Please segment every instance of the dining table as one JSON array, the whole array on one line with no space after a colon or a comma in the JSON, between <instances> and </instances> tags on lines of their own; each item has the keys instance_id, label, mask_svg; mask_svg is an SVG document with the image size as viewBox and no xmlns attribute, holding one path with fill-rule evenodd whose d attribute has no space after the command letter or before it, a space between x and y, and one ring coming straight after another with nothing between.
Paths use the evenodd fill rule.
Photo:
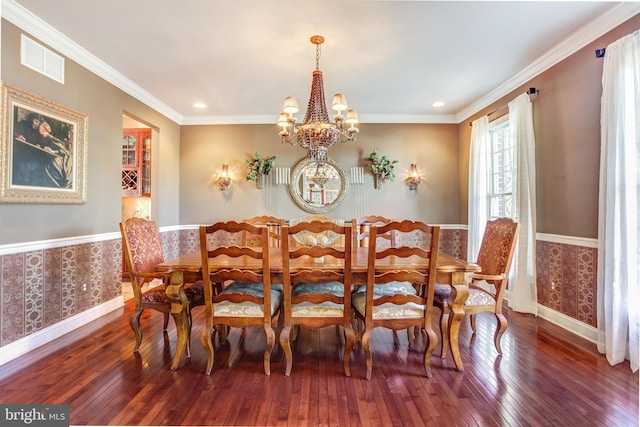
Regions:
<instances>
[{"instance_id":1,"label":"dining table","mask_svg":"<svg viewBox=\"0 0 640 427\"><path fill-rule=\"evenodd\" d=\"M184 283L192 283L202 279L201 251L196 251L156 265L156 271L165 273L180 272L181 274L173 276L166 288L166 294L171 303L171 313L175 321L177 333L177 344L171 367L172 370L177 370L183 365L190 339L191 322L187 310L187 301L184 291ZM450 284L451 290L449 301L451 312L448 321L449 344L455 367L459 372L464 370L459 350L458 337L461 320L464 316L464 305L470 293L465 273L481 271L477 264L440 252L437 261L437 282ZM245 257L236 257L219 256L209 259L210 273L222 269L237 268L258 270L262 265L254 260L249 260ZM366 284L367 277L368 247L356 247L352 254L352 281L353 285ZM341 269L341 260L328 260L321 262L308 256L291 261L291 272L301 269ZM376 264L378 270L403 268L410 269L427 269L423 261L412 258L395 258L383 264ZM282 249L278 247L270 247L269 252L272 283L282 283L283 264L282 259ZM426 328L432 328L429 323Z\"/></svg>"}]
</instances>

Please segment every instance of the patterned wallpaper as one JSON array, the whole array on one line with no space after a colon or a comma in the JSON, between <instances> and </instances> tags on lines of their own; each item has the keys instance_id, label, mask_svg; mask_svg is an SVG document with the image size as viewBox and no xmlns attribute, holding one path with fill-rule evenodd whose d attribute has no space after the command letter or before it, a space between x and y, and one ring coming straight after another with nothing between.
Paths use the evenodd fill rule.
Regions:
<instances>
[{"instance_id":1,"label":"patterned wallpaper","mask_svg":"<svg viewBox=\"0 0 640 427\"><path fill-rule=\"evenodd\" d=\"M121 295L121 279L122 245L120 239L110 240L10 254L0 256L0 347L11 343ZM596 278L597 250L593 248L557 243L538 241L537 247L538 303L592 326L596 326ZM161 239L166 259L170 259L197 250L199 246L197 228L161 232ZM442 228L440 250L466 259L467 230Z\"/></svg>"},{"instance_id":2,"label":"patterned wallpaper","mask_svg":"<svg viewBox=\"0 0 640 427\"><path fill-rule=\"evenodd\" d=\"M597 268L597 249L595 248L542 241L537 241L537 295L538 303L594 327L597 327L596 298Z\"/></svg>"},{"instance_id":3,"label":"patterned wallpaper","mask_svg":"<svg viewBox=\"0 0 640 427\"><path fill-rule=\"evenodd\" d=\"M30 251L1 256L0 287L2 306L1 304L0 346L3 346L107 301L121 294L121 282L120 277L122 244L120 240L111 240L64 247Z\"/></svg>"}]
</instances>

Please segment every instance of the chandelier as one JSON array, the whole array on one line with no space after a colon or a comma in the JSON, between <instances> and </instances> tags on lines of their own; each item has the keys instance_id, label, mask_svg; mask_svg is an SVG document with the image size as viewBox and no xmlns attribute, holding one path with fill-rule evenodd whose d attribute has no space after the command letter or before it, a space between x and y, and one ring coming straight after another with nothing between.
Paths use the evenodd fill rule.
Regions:
<instances>
[{"instance_id":1,"label":"chandelier","mask_svg":"<svg viewBox=\"0 0 640 427\"><path fill-rule=\"evenodd\" d=\"M320 162L318 162L316 168L315 173L311 178L311 180L317 184L320 188L324 188L324 186L329 179L329 176L326 174L324 165Z\"/></svg>"},{"instance_id":2,"label":"chandelier","mask_svg":"<svg viewBox=\"0 0 640 427\"><path fill-rule=\"evenodd\" d=\"M322 73L319 68L320 46L324 41L324 36L315 35L311 37L310 42L316 45L316 68L312 74L312 81L311 92L303 124L296 125L297 118L293 115L299 111L297 100L293 97L285 98L283 111L278 118L278 125L282 127L280 134L282 141L294 145L298 145L307 150L309 158L313 160L325 160L329 149L336 141L345 142L356 141L359 130L356 126L359 120L357 112L353 109L349 109L344 95L340 94L335 95L332 102L332 109L337 112L333 117L334 123L329 120L324 93ZM346 110L346 118L341 114Z\"/></svg>"}]
</instances>

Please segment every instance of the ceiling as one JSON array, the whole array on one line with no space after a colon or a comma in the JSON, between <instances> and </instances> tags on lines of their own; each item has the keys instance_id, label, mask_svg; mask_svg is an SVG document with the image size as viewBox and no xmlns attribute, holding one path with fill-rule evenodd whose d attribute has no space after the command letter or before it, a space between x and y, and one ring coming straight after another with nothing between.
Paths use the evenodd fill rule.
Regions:
<instances>
[{"instance_id":1,"label":"ceiling","mask_svg":"<svg viewBox=\"0 0 640 427\"><path fill-rule=\"evenodd\" d=\"M461 1L281 0L201 1L115 0L97 2L82 0L2 0L2 16L37 38L181 124L238 123L275 123L285 96L295 96L302 110L307 104L315 62L315 47L308 39L317 33L325 37L320 62L328 103L334 93L343 92L352 108L358 109L362 123L458 123L639 12L639 3L556 1ZM446 103L441 109L431 106L438 99ZM203 109L194 108L195 101L208 105Z\"/></svg>"}]
</instances>

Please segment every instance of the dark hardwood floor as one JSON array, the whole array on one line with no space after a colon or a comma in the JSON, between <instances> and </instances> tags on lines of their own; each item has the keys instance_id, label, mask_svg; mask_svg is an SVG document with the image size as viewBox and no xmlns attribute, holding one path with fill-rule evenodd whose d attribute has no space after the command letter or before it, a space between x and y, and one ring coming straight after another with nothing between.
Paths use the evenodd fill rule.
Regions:
<instances>
[{"instance_id":1,"label":"dark hardwood floor","mask_svg":"<svg viewBox=\"0 0 640 427\"><path fill-rule=\"evenodd\" d=\"M452 358L440 359L438 347L432 359L433 379L424 378L421 360L424 336L417 341L414 349L408 349L406 334L400 333L396 344L390 330L375 330L372 341L374 363L372 380L365 380L364 354L358 346L352 354L352 378L344 377L340 359L341 338L334 328L302 331L295 346L292 376L284 377L284 356L279 346L273 350L271 376L264 376L262 360L263 332L252 328L242 338L240 330L232 330L227 344L218 352L212 376L202 374L207 360L198 339L204 315L201 307L195 309L191 362L176 373L169 370L175 339L173 321L166 336L161 331L162 315L150 312L143 314L144 339L139 354L132 353L134 338L128 323L131 301L125 307L24 356L0 367L0 402L5 403L68 403L71 425L140 425L149 426L182 425L401 426L419 425L544 426L638 426L638 374L632 374L627 363L611 367L593 344L569 334L550 323L532 316L508 312L509 327L503 338L503 356L498 356L492 342L495 321L492 315L478 315L478 333L471 338L469 322L465 320L461 329L461 352L465 368L463 373L453 370Z\"/></svg>"}]
</instances>

